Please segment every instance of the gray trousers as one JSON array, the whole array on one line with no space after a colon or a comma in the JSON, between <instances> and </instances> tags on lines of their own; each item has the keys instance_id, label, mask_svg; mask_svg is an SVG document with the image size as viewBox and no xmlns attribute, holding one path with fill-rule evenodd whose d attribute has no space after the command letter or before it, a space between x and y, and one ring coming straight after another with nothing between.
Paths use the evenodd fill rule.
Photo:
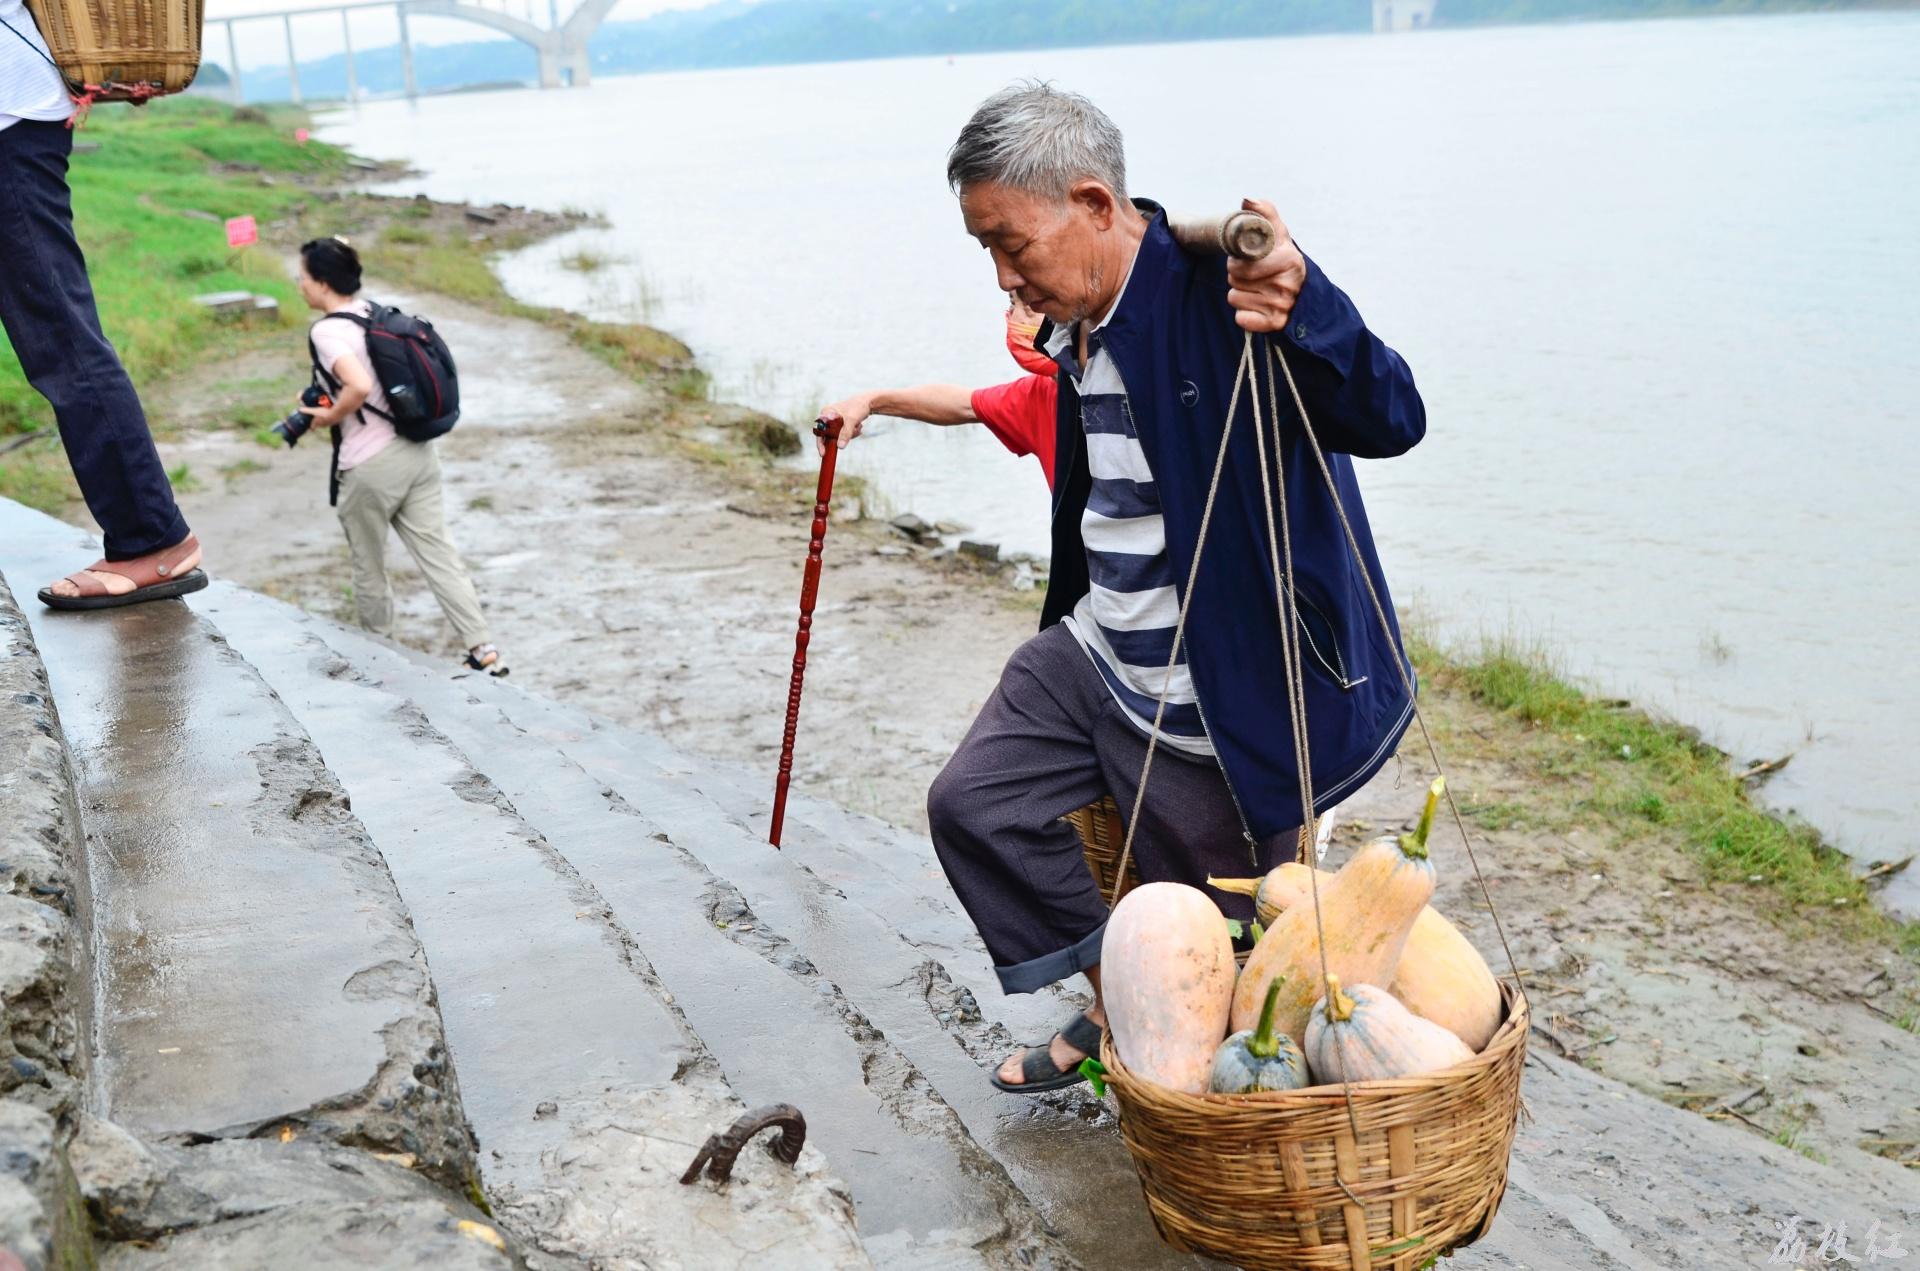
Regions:
<instances>
[{"instance_id":1,"label":"gray trousers","mask_svg":"<svg viewBox=\"0 0 1920 1271\"><path fill-rule=\"evenodd\" d=\"M1111 794L1125 820L1132 812L1147 748L1146 736L1116 703L1084 649L1065 626L1056 624L1026 642L1010 659L997 686L955 754L930 788L928 806L933 843L950 883L981 935L1008 993L1031 992L1098 964L1108 909L1087 865L1078 835L1061 817ZM1156 753L1132 853L1143 881L1174 881L1200 887L1231 917L1253 918L1251 899L1204 889L1207 874L1248 878L1295 858L1297 834L1290 830L1253 849L1216 761L1183 755L1160 746Z\"/></svg>"},{"instance_id":2,"label":"gray trousers","mask_svg":"<svg viewBox=\"0 0 1920 1271\"><path fill-rule=\"evenodd\" d=\"M488 632L470 576L446 533L442 473L432 444L397 438L369 459L342 473L337 513L349 543L357 618L361 626L382 636L392 635L394 600L384 561L389 526L396 531L425 577L465 649L490 642Z\"/></svg>"}]
</instances>

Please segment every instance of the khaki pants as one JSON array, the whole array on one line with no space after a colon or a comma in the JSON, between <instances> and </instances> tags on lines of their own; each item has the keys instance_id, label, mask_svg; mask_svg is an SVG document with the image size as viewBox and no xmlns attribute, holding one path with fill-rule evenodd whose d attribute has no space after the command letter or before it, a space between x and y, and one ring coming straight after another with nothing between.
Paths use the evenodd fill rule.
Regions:
<instances>
[{"instance_id":1,"label":"khaki pants","mask_svg":"<svg viewBox=\"0 0 1920 1271\"><path fill-rule=\"evenodd\" d=\"M392 591L384 563L388 526L393 527L424 575L465 649L490 642L473 583L446 533L441 469L432 445L397 439L368 460L342 473L337 511L349 543L358 622L378 635L391 636L393 621Z\"/></svg>"}]
</instances>

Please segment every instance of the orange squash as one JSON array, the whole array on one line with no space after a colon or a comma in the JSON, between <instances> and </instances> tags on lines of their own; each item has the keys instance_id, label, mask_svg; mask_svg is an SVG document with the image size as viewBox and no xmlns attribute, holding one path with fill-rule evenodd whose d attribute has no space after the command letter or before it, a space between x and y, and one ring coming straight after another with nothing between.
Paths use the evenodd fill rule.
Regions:
<instances>
[{"instance_id":1,"label":"orange squash","mask_svg":"<svg viewBox=\"0 0 1920 1271\"><path fill-rule=\"evenodd\" d=\"M1502 1020L1502 1004L1497 982L1484 958L1464 934L1429 904L1415 921L1387 990L1417 1015L1446 1027L1477 1053L1488 1044ZM1311 883L1306 865L1289 863L1278 867L1262 879L1208 879L1211 887L1254 896L1261 924L1271 927L1280 914L1298 906L1311 906ZM1319 870L1319 885L1324 890L1337 875Z\"/></svg>"},{"instance_id":2,"label":"orange squash","mask_svg":"<svg viewBox=\"0 0 1920 1271\"><path fill-rule=\"evenodd\" d=\"M1302 1042L1313 1004L1323 993L1320 930L1326 932L1325 970L1349 983L1383 985L1391 981L1414 923L1432 895L1435 875L1425 845L1443 782L1437 778L1430 788L1419 827L1411 834L1377 840L1360 849L1320 891L1319 924L1313 904L1296 905L1280 914L1255 947L1233 993L1231 1026L1235 1032L1255 1026L1270 984L1278 980L1281 986L1274 1026Z\"/></svg>"},{"instance_id":3,"label":"orange squash","mask_svg":"<svg viewBox=\"0 0 1920 1271\"><path fill-rule=\"evenodd\" d=\"M1342 990L1339 976L1329 975L1326 979L1326 995L1313 1007L1305 1045L1309 1067L1319 1083L1355 1082L1408 1076L1443 1070L1471 1060L1475 1052L1450 1031L1415 1015L1387 991L1365 983L1353 985L1350 994Z\"/></svg>"},{"instance_id":4,"label":"orange squash","mask_svg":"<svg viewBox=\"0 0 1920 1271\"><path fill-rule=\"evenodd\" d=\"M1125 1065L1138 1077L1195 1095L1206 1090L1216 1049L1225 1037L1236 966L1222 912L1202 891L1179 883L1155 882L1136 887L1119 901L1108 921L1102 941L1101 991L1114 1044Z\"/></svg>"}]
</instances>

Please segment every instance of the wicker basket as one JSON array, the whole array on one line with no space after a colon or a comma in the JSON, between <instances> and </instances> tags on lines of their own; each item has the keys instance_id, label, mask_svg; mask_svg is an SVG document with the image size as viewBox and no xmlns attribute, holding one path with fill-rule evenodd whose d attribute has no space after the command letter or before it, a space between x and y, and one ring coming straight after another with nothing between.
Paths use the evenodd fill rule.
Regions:
<instances>
[{"instance_id":1,"label":"wicker basket","mask_svg":"<svg viewBox=\"0 0 1920 1271\"><path fill-rule=\"evenodd\" d=\"M26 0L55 60L75 96L91 101L140 101L185 90L196 76L201 59L204 0Z\"/></svg>"},{"instance_id":2,"label":"wicker basket","mask_svg":"<svg viewBox=\"0 0 1920 1271\"><path fill-rule=\"evenodd\" d=\"M1112 896L1116 869L1124 846L1125 834L1118 807L1110 796L1064 817L1081 836L1086 859L1103 899ZM1129 861L1126 880L1120 895L1141 884L1136 862Z\"/></svg>"},{"instance_id":3,"label":"wicker basket","mask_svg":"<svg viewBox=\"0 0 1920 1271\"><path fill-rule=\"evenodd\" d=\"M1157 1228L1166 1243L1253 1271L1414 1271L1439 1255L1471 1242L1488 1230L1503 1194L1518 1111L1529 1019L1525 997L1503 983L1506 1020L1484 1051L1468 1064L1419 1077L1355 1083L1349 1088L1359 1135L1352 1134L1343 1088L1337 1085L1280 1093L1239 1096L1182 1094L1131 1076L1106 1036L1101 1057L1119 1105L1121 1128Z\"/></svg>"}]
</instances>

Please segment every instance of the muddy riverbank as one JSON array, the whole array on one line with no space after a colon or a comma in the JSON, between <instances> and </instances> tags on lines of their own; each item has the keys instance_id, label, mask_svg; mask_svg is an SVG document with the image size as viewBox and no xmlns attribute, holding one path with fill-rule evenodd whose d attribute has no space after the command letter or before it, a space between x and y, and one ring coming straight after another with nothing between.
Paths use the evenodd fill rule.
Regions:
<instances>
[{"instance_id":1,"label":"muddy riverbank","mask_svg":"<svg viewBox=\"0 0 1920 1271\"><path fill-rule=\"evenodd\" d=\"M468 560L515 683L670 738L683 749L764 767L771 792L812 496L812 480L755 456L745 441L754 417L702 400L684 365L623 374L560 322L381 283L371 293L431 315L461 359L467 416L442 446L451 532ZM1424 700L1519 964L1531 982L1543 1028L1536 1040L1657 1098L1747 1127L1842 1168L1897 1172L1920 1157L1920 1056L1914 962L1885 931L1868 939L1846 913L1788 904L1774 887L1728 881L1674 823L1593 796L1603 780L1581 737L1495 709L1437 667ZM923 794L994 683L1006 655L1034 629L1036 594L964 561L918 549L884 524L852 519L857 497L837 508L815 624L795 786L907 827L924 827ZM148 394L170 469L187 469L183 501L216 573L322 613L352 620L344 542L325 498L325 447L269 448L255 436L263 410L287 410L305 375L297 330L239 336L221 362L188 369ZM1427 764L1412 739L1399 761L1346 809L1334 853L1412 814ZM454 662L457 654L434 601L396 543L391 552L401 641ZM1444 879L1441 902L1504 970L1498 940L1452 833L1436 847Z\"/></svg>"}]
</instances>

